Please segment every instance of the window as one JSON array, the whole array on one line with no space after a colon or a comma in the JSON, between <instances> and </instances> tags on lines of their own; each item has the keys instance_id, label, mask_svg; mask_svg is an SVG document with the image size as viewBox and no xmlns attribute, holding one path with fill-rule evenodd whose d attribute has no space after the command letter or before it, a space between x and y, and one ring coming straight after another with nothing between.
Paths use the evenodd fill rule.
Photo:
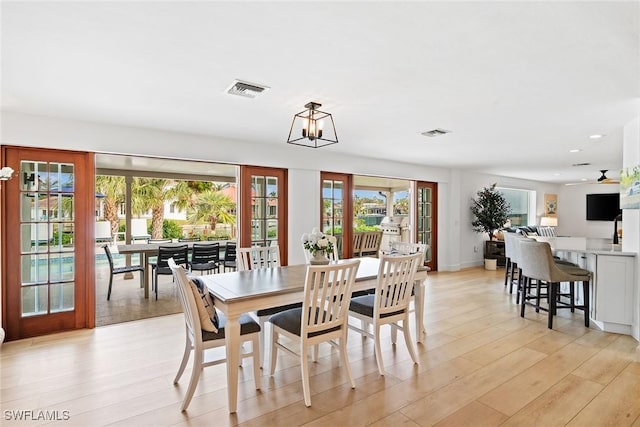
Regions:
<instances>
[{"instance_id":1,"label":"window","mask_svg":"<svg viewBox=\"0 0 640 427\"><path fill-rule=\"evenodd\" d=\"M498 187L497 189L502 193L509 204L511 209L509 218L511 222L511 226L518 226L535 225L536 220L535 211L535 201L536 195L535 191L503 188Z\"/></svg>"}]
</instances>

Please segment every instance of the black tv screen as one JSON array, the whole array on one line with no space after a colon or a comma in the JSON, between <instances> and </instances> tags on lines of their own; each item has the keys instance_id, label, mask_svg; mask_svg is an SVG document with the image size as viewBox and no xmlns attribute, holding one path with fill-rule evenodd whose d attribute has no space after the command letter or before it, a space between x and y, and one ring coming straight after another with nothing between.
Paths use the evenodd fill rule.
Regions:
<instances>
[{"instance_id":1,"label":"black tv screen","mask_svg":"<svg viewBox=\"0 0 640 427\"><path fill-rule=\"evenodd\" d=\"M613 221L617 215L621 213L620 204L620 193L604 193L600 194L586 194L586 220Z\"/></svg>"}]
</instances>

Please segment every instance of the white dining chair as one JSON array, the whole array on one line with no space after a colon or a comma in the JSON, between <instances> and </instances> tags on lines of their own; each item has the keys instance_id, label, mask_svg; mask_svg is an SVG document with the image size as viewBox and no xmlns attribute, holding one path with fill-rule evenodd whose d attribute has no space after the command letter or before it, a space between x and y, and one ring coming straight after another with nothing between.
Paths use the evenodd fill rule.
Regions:
<instances>
[{"instance_id":1,"label":"white dining chair","mask_svg":"<svg viewBox=\"0 0 640 427\"><path fill-rule=\"evenodd\" d=\"M311 406L311 394L309 380L308 358L309 347L328 342L339 351L341 363L346 372L351 388L355 388L355 383L351 374L347 351L348 321L347 312L351 298L352 289L360 262L359 259L326 265L309 265L307 269L302 307L283 311L272 316L269 320L273 328L271 342L271 357L270 374L274 375L276 366L278 349L300 358L304 400L307 407ZM298 345L296 350L287 346L291 340ZM286 337L289 341L280 341L280 336Z\"/></svg>"},{"instance_id":2,"label":"white dining chair","mask_svg":"<svg viewBox=\"0 0 640 427\"><path fill-rule=\"evenodd\" d=\"M373 334L350 323L348 327L375 340L375 354L380 375L384 375L384 368L380 340L380 329L382 325L388 324L395 328L402 330L404 334L405 343L414 363L419 364L410 334L409 319L409 303L414 283L414 278L417 268L423 257L423 253L417 253L410 255L381 255L375 294L371 294L352 298L348 315L373 324ZM398 325L401 320L402 326Z\"/></svg>"},{"instance_id":3,"label":"white dining chair","mask_svg":"<svg viewBox=\"0 0 640 427\"><path fill-rule=\"evenodd\" d=\"M169 259L168 264L174 276L185 317L186 337L183 358L173 383L177 384L184 372L192 350L194 354L194 358L190 381L181 406L181 411L185 411L189 405L194 393L202 371L204 367L216 365L227 362L224 358L204 362L204 354L206 350L225 346L225 329L226 319L222 313L217 313L217 332L203 331L200 317L202 312L206 309L195 285L192 286L184 268L176 264L173 259ZM260 358L258 341L259 337L260 327L250 315L242 315L239 320L241 337L240 344L251 341L251 352L245 352L241 350L241 358L253 357L253 370L255 389L261 390Z\"/></svg>"},{"instance_id":4,"label":"white dining chair","mask_svg":"<svg viewBox=\"0 0 640 427\"><path fill-rule=\"evenodd\" d=\"M256 270L279 267L281 266L279 245L265 247L250 247L237 249L237 267L238 271L243 271ZM261 361L260 365L262 368L265 352L265 335L267 334L266 325L270 316L284 310L292 308L300 307L301 303L296 303L259 310L254 313L261 328L259 344L261 357Z\"/></svg>"}]
</instances>

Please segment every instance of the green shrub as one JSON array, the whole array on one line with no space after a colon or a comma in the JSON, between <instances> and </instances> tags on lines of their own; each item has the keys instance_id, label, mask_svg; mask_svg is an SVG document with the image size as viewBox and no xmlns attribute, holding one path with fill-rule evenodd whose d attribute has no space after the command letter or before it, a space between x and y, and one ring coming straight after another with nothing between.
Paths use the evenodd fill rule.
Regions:
<instances>
[{"instance_id":1,"label":"green shrub","mask_svg":"<svg viewBox=\"0 0 640 427\"><path fill-rule=\"evenodd\" d=\"M176 221L172 220L163 220L163 238L172 238L170 239L177 238L175 239L182 237L182 229L180 225ZM151 234L151 230L149 227L149 234Z\"/></svg>"}]
</instances>

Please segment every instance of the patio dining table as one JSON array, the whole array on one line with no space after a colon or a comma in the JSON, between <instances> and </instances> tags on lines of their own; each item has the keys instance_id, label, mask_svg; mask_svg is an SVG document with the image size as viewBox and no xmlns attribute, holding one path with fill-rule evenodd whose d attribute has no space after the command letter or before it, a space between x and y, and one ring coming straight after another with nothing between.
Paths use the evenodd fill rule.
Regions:
<instances>
[{"instance_id":1,"label":"patio dining table","mask_svg":"<svg viewBox=\"0 0 640 427\"><path fill-rule=\"evenodd\" d=\"M185 244L191 249L194 243L215 243L215 241L206 241L194 242L190 241L190 242L156 243L140 243L116 245L117 253L125 255L139 254L141 258L141 265L143 265L145 269L144 288L144 297L149 299L149 280L150 276L149 267L149 259L152 257L157 256L159 246L170 245L183 245ZM220 241L220 257L222 260L225 247L226 247L226 241Z\"/></svg>"}]
</instances>

